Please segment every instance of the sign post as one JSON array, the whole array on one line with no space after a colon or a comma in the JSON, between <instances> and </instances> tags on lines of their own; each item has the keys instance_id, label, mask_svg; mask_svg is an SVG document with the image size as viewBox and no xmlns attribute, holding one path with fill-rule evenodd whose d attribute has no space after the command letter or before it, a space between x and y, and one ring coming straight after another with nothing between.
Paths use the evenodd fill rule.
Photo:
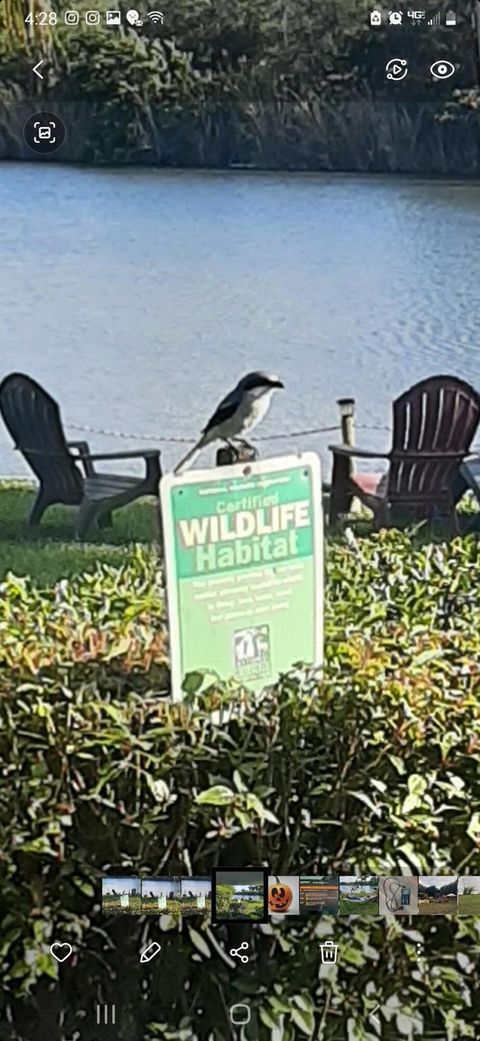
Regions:
<instances>
[{"instance_id":1,"label":"sign post","mask_svg":"<svg viewBox=\"0 0 480 1041\"><path fill-rule=\"evenodd\" d=\"M181 700L184 681L189 673L204 670L217 675L221 681L231 679L256 692L273 683L296 663L318 666L322 664L323 640L323 546L322 495L319 457L312 452L205 470L191 471L183 476L166 475L161 482L161 493L171 651L173 699Z\"/></svg>"}]
</instances>

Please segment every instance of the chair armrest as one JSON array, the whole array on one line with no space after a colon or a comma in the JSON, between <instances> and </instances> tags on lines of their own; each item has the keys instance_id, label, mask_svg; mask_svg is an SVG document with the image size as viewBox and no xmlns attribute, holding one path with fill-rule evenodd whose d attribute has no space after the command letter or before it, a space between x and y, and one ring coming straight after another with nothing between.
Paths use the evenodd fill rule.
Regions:
<instances>
[{"instance_id":1,"label":"chair armrest","mask_svg":"<svg viewBox=\"0 0 480 1041\"><path fill-rule=\"evenodd\" d=\"M71 449L77 449L80 454L85 455L89 455L90 449L87 441L81 440L75 440L73 441L67 441L67 447Z\"/></svg>"},{"instance_id":2,"label":"chair armrest","mask_svg":"<svg viewBox=\"0 0 480 1041\"><path fill-rule=\"evenodd\" d=\"M464 459L464 453L456 451L431 451L414 450L410 451L395 451L391 453L390 458L394 461L396 460L412 462L423 461L435 461L439 462L443 460L447 460L456 461L460 464Z\"/></svg>"},{"instance_id":3,"label":"chair armrest","mask_svg":"<svg viewBox=\"0 0 480 1041\"><path fill-rule=\"evenodd\" d=\"M142 451L136 450L126 451L114 453L94 453L85 458L85 464L93 465L93 461L113 460L143 459L145 463L145 475L143 482L148 494L158 495L159 482L162 475L160 460L160 450L156 449L147 449Z\"/></svg>"},{"instance_id":4,"label":"chair armrest","mask_svg":"<svg viewBox=\"0 0 480 1041\"><path fill-rule=\"evenodd\" d=\"M94 476L95 472L94 466L89 457L90 451L89 445L87 441L82 441L67 441L67 448L70 450L75 450L79 453L73 457L81 463L82 463L85 474L87 477Z\"/></svg>"},{"instance_id":5,"label":"chair armrest","mask_svg":"<svg viewBox=\"0 0 480 1041\"><path fill-rule=\"evenodd\" d=\"M357 448L356 446L338 445L329 445L329 450L335 455L341 455L352 458L354 457L378 459L382 458L387 459L391 459L391 453L384 453Z\"/></svg>"},{"instance_id":6,"label":"chair armrest","mask_svg":"<svg viewBox=\"0 0 480 1041\"><path fill-rule=\"evenodd\" d=\"M460 466L460 472L465 480L469 483L470 487L472 487L474 483L476 487L480 478L480 456L476 455L471 455L464 458Z\"/></svg>"},{"instance_id":7,"label":"chair armrest","mask_svg":"<svg viewBox=\"0 0 480 1041\"><path fill-rule=\"evenodd\" d=\"M148 449L144 450L134 450L115 453L96 453L87 455L89 460L94 461L124 459L136 458L145 459L159 458L160 454L160 450L154 449Z\"/></svg>"}]
</instances>

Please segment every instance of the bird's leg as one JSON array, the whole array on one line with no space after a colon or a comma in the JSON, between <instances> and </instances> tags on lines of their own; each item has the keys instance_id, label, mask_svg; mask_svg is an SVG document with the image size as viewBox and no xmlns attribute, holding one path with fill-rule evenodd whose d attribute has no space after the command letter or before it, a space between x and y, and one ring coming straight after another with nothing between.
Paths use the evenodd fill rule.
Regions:
<instances>
[{"instance_id":1,"label":"bird's leg","mask_svg":"<svg viewBox=\"0 0 480 1041\"><path fill-rule=\"evenodd\" d=\"M234 456L237 461L239 460L239 447L233 442L238 439L229 438L224 438L222 439L224 442L230 449Z\"/></svg>"},{"instance_id":2,"label":"bird's leg","mask_svg":"<svg viewBox=\"0 0 480 1041\"><path fill-rule=\"evenodd\" d=\"M240 437L230 438L238 444L247 449L252 450L253 446L243 438Z\"/></svg>"}]
</instances>

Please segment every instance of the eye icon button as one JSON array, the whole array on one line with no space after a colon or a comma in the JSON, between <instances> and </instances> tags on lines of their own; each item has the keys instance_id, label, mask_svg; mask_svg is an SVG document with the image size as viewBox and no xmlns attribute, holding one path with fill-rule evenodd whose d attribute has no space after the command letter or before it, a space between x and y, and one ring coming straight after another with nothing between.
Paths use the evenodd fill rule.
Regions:
<instances>
[{"instance_id":1,"label":"eye icon button","mask_svg":"<svg viewBox=\"0 0 480 1041\"><path fill-rule=\"evenodd\" d=\"M430 68L430 72L433 78L443 80L450 78L455 73L456 69L455 65L451 62L447 60L440 60L433 63Z\"/></svg>"}]
</instances>

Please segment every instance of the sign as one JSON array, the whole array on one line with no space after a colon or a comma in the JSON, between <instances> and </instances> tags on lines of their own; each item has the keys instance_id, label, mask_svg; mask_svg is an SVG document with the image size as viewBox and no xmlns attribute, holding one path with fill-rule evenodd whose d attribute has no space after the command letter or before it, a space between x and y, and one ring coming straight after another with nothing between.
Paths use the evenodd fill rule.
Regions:
<instances>
[{"instance_id":1,"label":"sign","mask_svg":"<svg viewBox=\"0 0 480 1041\"><path fill-rule=\"evenodd\" d=\"M161 482L161 491L174 700L181 700L184 681L189 673L203 670L215 673L222 680L233 679L251 691L259 691L300 661L314 667L321 664L323 640L323 537L320 462L316 453L303 454L190 472L182 476L166 475Z\"/></svg>"}]
</instances>

